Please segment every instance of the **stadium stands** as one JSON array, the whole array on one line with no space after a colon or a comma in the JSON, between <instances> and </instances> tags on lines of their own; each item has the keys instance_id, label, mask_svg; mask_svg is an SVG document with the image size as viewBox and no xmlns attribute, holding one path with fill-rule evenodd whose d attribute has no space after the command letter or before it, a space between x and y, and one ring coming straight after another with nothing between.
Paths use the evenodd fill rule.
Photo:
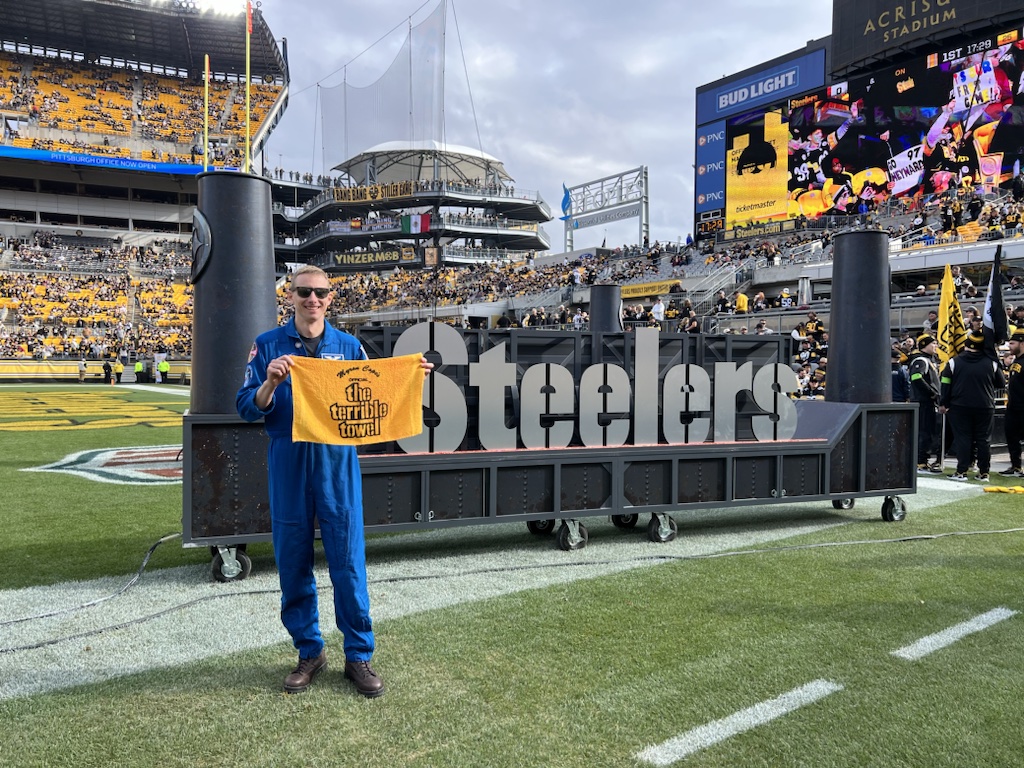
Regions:
<instances>
[{"instance_id":1,"label":"stadium stands","mask_svg":"<svg viewBox=\"0 0 1024 768\"><path fill-rule=\"evenodd\" d=\"M122 68L98 66L61 58L36 56L0 51L0 107L23 126L8 139L13 147L54 151L75 151L108 156L193 164L201 161L204 91L202 82ZM241 157L237 147L245 142L244 82L215 79L210 84L210 134L214 165L239 165ZM282 93L282 84L253 83L251 88L250 131L255 135Z\"/></svg>"}]
</instances>

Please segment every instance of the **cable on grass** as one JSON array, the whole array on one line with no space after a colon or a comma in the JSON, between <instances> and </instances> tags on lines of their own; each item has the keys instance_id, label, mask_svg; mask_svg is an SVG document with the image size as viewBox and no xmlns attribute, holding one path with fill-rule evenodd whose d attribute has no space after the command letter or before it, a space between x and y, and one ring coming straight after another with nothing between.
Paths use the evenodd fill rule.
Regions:
<instances>
[{"instance_id":1,"label":"cable on grass","mask_svg":"<svg viewBox=\"0 0 1024 768\"><path fill-rule=\"evenodd\" d=\"M958 531L935 534L923 534L894 538L845 541L771 547L711 553L682 555L662 554L615 560L578 561L486 568L450 573L440 573L390 577L370 580L368 584L382 584L430 580L435 579L544 569L627 564L637 562L660 562L702 560L748 555L757 555L835 547L902 543L937 540L953 537L1023 533L1024 527L1001 530ZM280 591L275 588L221 593L205 596L166 608L160 611L114 625L16 647L0 648L0 654L4 654L33 650L69 641L78 640L145 623L204 602L223 598L250 595L275 594ZM157 541L150 549L135 576L114 594L77 607L41 615L2 622L0 626L63 614L104 602L123 593L137 582L157 546L181 535L171 534Z\"/></svg>"},{"instance_id":2,"label":"cable on grass","mask_svg":"<svg viewBox=\"0 0 1024 768\"><path fill-rule=\"evenodd\" d=\"M173 533L162 537L151 546L145 555L140 566L132 578L112 594L98 598L83 604L72 607L35 615L0 621L0 627L8 626L35 620L49 618L73 612L95 606L110 600L124 593L140 579L153 553L161 544L181 537L181 533Z\"/></svg>"}]
</instances>

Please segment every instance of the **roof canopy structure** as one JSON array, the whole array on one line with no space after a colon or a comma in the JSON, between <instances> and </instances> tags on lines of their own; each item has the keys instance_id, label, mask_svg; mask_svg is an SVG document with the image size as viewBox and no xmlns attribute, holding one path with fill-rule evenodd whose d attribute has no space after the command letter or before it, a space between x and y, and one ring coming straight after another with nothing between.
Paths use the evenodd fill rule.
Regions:
<instances>
[{"instance_id":1,"label":"roof canopy structure","mask_svg":"<svg viewBox=\"0 0 1024 768\"><path fill-rule=\"evenodd\" d=\"M7 47L39 48L81 54L88 61L108 59L143 64L201 75L205 53L210 55L212 70L217 73L245 76L245 14L227 15L199 9L193 0L8 0L0 0L0 41ZM270 82L288 82L286 62L259 10L254 8L251 44L251 70L254 77Z\"/></svg>"},{"instance_id":2,"label":"roof canopy structure","mask_svg":"<svg viewBox=\"0 0 1024 768\"><path fill-rule=\"evenodd\" d=\"M431 181L480 181L484 183L501 183L513 181L500 160L482 151L458 145L444 144L434 141L390 142L377 145L337 165L333 170L345 173L356 185L381 184L408 180Z\"/></svg>"}]
</instances>

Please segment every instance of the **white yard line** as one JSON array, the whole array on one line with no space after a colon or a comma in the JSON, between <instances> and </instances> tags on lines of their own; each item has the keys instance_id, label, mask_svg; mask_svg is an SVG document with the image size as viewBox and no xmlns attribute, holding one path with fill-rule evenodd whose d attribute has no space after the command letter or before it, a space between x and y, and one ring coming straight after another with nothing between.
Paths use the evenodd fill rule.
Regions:
<instances>
[{"instance_id":1,"label":"white yard line","mask_svg":"<svg viewBox=\"0 0 1024 768\"><path fill-rule=\"evenodd\" d=\"M931 653L946 647L968 635L979 632L988 628L1015 615L1017 611L1004 608L998 608L967 621L921 639L912 644L891 652L891 655L911 661L918 660Z\"/></svg>"},{"instance_id":2,"label":"white yard line","mask_svg":"<svg viewBox=\"0 0 1024 768\"><path fill-rule=\"evenodd\" d=\"M756 704L722 719L711 722L682 734L658 745L649 747L636 754L637 759L658 766L668 766L696 752L707 748L735 736L763 725L842 690L844 686L825 680L815 680L776 698Z\"/></svg>"},{"instance_id":3,"label":"white yard line","mask_svg":"<svg viewBox=\"0 0 1024 768\"><path fill-rule=\"evenodd\" d=\"M172 384L162 385L164 384L157 385L137 384L136 383L117 385L121 387L140 391L157 392L185 397L190 397L190 387Z\"/></svg>"}]
</instances>

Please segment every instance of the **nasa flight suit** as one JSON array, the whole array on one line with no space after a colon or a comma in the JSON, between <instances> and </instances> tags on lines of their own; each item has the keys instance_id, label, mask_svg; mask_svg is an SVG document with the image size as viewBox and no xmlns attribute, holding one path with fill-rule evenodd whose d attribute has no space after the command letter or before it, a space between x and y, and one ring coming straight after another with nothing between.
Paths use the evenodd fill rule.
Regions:
<instances>
[{"instance_id":1,"label":"nasa flight suit","mask_svg":"<svg viewBox=\"0 0 1024 768\"><path fill-rule=\"evenodd\" d=\"M268 453L269 489L272 537L282 593L281 618L302 658L316 658L324 647L318 621L317 592L313 569L314 515L318 523L333 585L336 622L344 637L344 648L347 661L369 661L374 653L374 644L366 579L361 477L355 447L291 441L293 406L290 376L278 386L266 411L261 411L255 403L255 394L266 378L267 365L280 355L307 356L293 319L285 325L258 336L252 349L243 384L235 399L240 417L251 422L263 417L270 442ZM315 357L343 360L366 360L365 352L356 338L327 324Z\"/></svg>"}]
</instances>

